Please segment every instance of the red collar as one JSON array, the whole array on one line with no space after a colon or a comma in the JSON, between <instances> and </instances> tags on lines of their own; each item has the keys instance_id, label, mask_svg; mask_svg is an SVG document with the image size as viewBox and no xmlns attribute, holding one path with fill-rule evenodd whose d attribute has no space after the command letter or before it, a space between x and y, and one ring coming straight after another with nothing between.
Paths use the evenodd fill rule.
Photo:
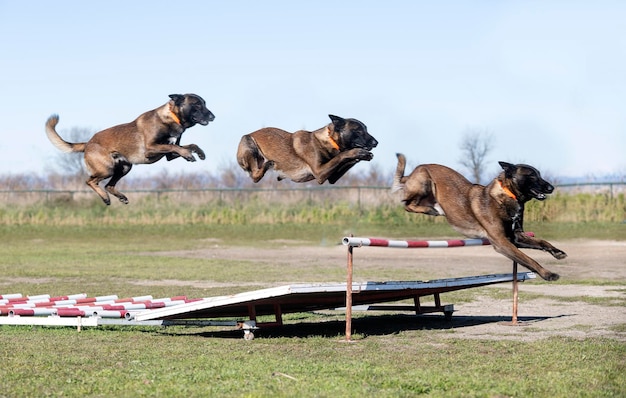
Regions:
<instances>
[{"instance_id":1,"label":"red collar","mask_svg":"<svg viewBox=\"0 0 626 398\"><path fill-rule=\"evenodd\" d=\"M498 182L500 186L506 195L515 200L517 200L516 195L511 191L507 188L503 186L502 182L499 179Z\"/></svg>"}]
</instances>

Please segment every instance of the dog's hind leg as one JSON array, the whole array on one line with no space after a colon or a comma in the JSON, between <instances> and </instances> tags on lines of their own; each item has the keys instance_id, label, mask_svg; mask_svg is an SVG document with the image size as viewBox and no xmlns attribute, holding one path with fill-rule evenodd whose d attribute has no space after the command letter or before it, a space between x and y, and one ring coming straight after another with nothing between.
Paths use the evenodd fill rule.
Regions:
<instances>
[{"instance_id":1,"label":"dog's hind leg","mask_svg":"<svg viewBox=\"0 0 626 398\"><path fill-rule=\"evenodd\" d=\"M105 187L108 192L118 198L122 203L126 204L130 203L127 197L116 189L116 185L122 177L123 177L132 169L132 164L124 157L120 155L115 155L114 158L116 163L115 163L113 175Z\"/></svg>"},{"instance_id":2,"label":"dog's hind leg","mask_svg":"<svg viewBox=\"0 0 626 398\"><path fill-rule=\"evenodd\" d=\"M409 212L420 213L433 216L438 216L445 215L435 196L435 188L429 173L427 169L419 165L403 183L404 198L405 210Z\"/></svg>"},{"instance_id":3,"label":"dog's hind leg","mask_svg":"<svg viewBox=\"0 0 626 398\"><path fill-rule=\"evenodd\" d=\"M260 181L268 170L274 166L274 161L269 161L264 157L253 138L248 135L242 136L237 153L237 161L241 168L249 174L255 184Z\"/></svg>"},{"instance_id":4,"label":"dog's hind leg","mask_svg":"<svg viewBox=\"0 0 626 398\"><path fill-rule=\"evenodd\" d=\"M101 198L106 205L110 205L110 199L108 193L103 189L99 186L99 184L104 178L92 175L87 181L86 184L96 192Z\"/></svg>"},{"instance_id":5,"label":"dog's hind leg","mask_svg":"<svg viewBox=\"0 0 626 398\"><path fill-rule=\"evenodd\" d=\"M415 195L404 199L405 206L405 210L408 212L419 213L434 216L444 216L445 214L443 210L430 190L425 188L421 191L423 196L419 196Z\"/></svg>"},{"instance_id":6,"label":"dog's hind leg","mask_svg":"<svg viewBox=\"0 0 626 398\"><path fill-rule=\"evenodd\" d=\"M408 212L419 213L428 215L433 216L445 216L444 212L440 205L436 202L432 203L429 201L418 200L420 201L413 200L405 201L405 210Z\"/></svg>"},{"instance_id":7,"label":"dog's hind leg","mask_svg":"<svg viewBox=\"0 0 626 398\"><path fill-rule=\"evenodd\" d=\"M111 156L107 149L98 144L93 144L93 142L87 151L86 149L84 159L86 167L90 174L90 178L87 180L86 184L98 194L106 205L110 205L110 199L109 194L99 185L102 181L111 177L114 173L115 165L115 161Z\"/></svg>"}]
</instances>

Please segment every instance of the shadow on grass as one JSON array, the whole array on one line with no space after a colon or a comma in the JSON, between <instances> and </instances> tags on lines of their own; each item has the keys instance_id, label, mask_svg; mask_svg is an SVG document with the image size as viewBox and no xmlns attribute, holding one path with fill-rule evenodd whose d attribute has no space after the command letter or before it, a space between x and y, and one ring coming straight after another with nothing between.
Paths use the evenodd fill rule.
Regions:
<instances>
[{"instance_id":1,"label":"shadow on grass","mask_svg":"<svg viewBox=\"0 0 626 398\"><path fill-rule=\"evenodd\" d=\"M359 334L359 339L371 336L380 336L397 334L406 331L433 330L450 330L487 324L500 323L507 323L511 321L511 316L453 316L451 320L446 320L444 316L428 315L399 315L370 315L352 319L352 335ZM253 333L256 337L265 338L292 338L320 337L331 338L336 337L343 338L345 334L345 321L334 321L309 322L291 323L280 326L261 327ZM197 335L209 338L242 338L243 331L232 329L233 330L211 331L198 333ZM549 319L563 317L568 315L561 315L553 317L519 317L518 320L521 325L527 325Z\"/></svg>"}]
</instances>

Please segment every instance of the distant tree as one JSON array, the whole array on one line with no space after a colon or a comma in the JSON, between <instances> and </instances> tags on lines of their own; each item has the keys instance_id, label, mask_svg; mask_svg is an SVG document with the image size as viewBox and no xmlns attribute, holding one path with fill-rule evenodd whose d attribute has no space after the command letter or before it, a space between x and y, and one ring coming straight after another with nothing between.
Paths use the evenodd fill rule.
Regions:
<instances>
[{"instance_id":1,"label":"distant tree","mask_svg":"<svg viewBox=\"0 0 626 398\"><path fill-rule=\"evenodd\" d=\"M460 144L460 148L462 152L462 156L459 163L464 166L469 172L475 183L480 184L484 173L485 163L487 155L490 153L494 146L494 135L485 129L467 129L464 134Z\"/></svg>"},{"instance_id":2,"label":"distant tree","mask_svg":"<svg viewBox=\"0 0 626 398\"><path fill-rule=\"evenodd\" d=\"M87 173L84 161L84 153L66 153L58 152L54 159L55 165L60 174L74 176L83 176ZM73 127L67 132L61 132L60 134L66 141L75 143L88 141L93 136L94 132L86 128Z\"/></svg>"}]
</instances>

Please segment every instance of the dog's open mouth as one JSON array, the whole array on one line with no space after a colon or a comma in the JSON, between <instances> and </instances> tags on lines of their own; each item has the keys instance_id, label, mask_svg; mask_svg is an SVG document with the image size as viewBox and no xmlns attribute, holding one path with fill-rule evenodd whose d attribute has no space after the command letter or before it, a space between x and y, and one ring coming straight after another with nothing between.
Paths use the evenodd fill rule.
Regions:
<instances>
[{"instance_id":1,"label":"dog's open mouth","mask_svg":"<svg viewBox=\"0 0 626 398\"><path fill-rule=\"evenodd\" d=\"M546 196L550 194L553 192L554 188L550 186L551 187L541 188L531 189L530 191L534 198L541 201L545 200L548 197Z\"/></svg>"},{"instance_id":2,"label":"dog's open mouth","mask_svg":"<svg viewBox=\"0 0 626 398\"><path fill-rule=\"evenodd\" d=\"M207 125L215 119L214 117L211 117L206 119L201 119L196 122L200 124L201 125L205 126Z\"/></svg>"},{"instance_id":3,"label":"dog's open mouth","mask_svg":"<svg viewBox=\"0 0 626 398\"><path fill-rule=\"evenodd\" d=\"M203 115L199 117L196 117L192 116L193 120L197 123L204 126L208 125L210 122L214 121L215 117L212 113L209 113L209 115Z\"/></svg>"},{"instance_id":4,"label":"dog's open mouth","mask_svg":"<svg viewBox=\"0 0 626 398\"><path fill-rule=\"evenodd\" d=\"M356 148L360 148L365 149L369 151L370 151L377 146L377 142L376 144L361 144L357 143L353 146Z\"/></svg>"}]
</instances>

